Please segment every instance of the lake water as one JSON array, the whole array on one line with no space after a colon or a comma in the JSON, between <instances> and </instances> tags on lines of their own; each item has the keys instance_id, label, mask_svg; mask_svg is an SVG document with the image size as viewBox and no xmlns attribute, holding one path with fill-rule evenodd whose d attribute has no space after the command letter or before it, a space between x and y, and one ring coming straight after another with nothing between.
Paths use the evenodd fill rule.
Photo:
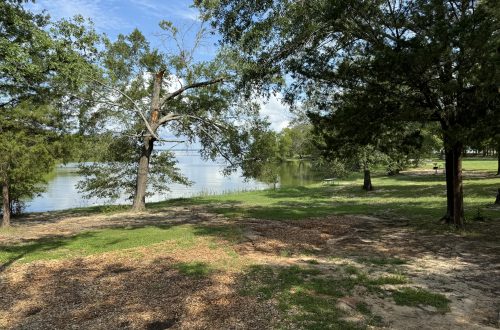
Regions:
<instances>
[{"instance_id":1,"label":"lake water","mask_svg":"<svg viewBox=\"0 0 500 330\"><path fill-rule=\"evenodd\" d=\"M169 192L148 197L146 202L152 202L175 198L199 196L205 194L221 194L231 192L266 189L271 186L255 180L245 181L240 172L236 172L229 176L222 175L221 170L225 166L221 163L202 160L197 152L191 151L175 151L179 167L186 176L194 183L190 187L178 184L172 184ZM48 182L46 192L27 203L26 212L39 212L97 205L110 204L109 200L83 198L76 188L76 184L82 179L78 174L76 164L70 164L56 168L55 176ZM280 166L280 179L279 186L297 186L306 185L317 179L311 168L310 164L306 162L286 162ZM131 202L124 199L115 200L114 204L126 204Z\"/></svg>"}]
</instances>

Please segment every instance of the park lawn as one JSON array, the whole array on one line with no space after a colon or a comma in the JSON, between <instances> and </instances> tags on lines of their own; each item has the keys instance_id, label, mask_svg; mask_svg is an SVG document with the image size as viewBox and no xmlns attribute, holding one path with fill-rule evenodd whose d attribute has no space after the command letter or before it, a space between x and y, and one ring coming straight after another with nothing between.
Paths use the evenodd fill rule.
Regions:
<instances>
[{"instance_id":1,"label":"park lawn","mask_svg":"<svg viewBox=\"0 0 500 330\"><path fill-rule=\"evenodd\" d=\"M407 221L411 226L439 231L446 227L436 224L445 211L446 199L445 186L443 174L403 174L389 177L378 173L373 176L374 191L366 192L361 189L363 177L356 174L330 185L319 183L303 187L284 188L275 190L254 191L167 201L148 205L150 209L154 210L176 206L202 205L211 211L232 218L250 218L276 220L298 220L337 214L359 214ZM196 237L202 235L190 225L169 228L169 226L136 228L118 228L88 231L69 237L44 239L16 246L0 247L0 263L8 262L13 258L22 262L83 256L150 245L167 241L174 241L180 245L191 246ZM500 209L492 207L496 191L500 185L499 178L493 176L496 164L496 160L464 160L464 167L475 170L488 171L490 176L464 177L465 208L468 225L472 228L476 227L475 217L479 214L487 220L500 218ZM91 216L98 212L112 213L121 212L126 208L122 206L100 207L68 211ZM231 232L234 240L234 227L220 231L226 235ZM14 229L1 229L0 234L9 235Z\"/></svg>"},{"instance_id":2,"label":"park lawn","mask_svg":"<svg viewBox=\"0 0 500 330\"><path fill-rule=\"evenodd\" d=\"M496 161L464 161L464 167L487 174L466 175L464 182L467 228L465 235L436 222L445 211L444 175L431 172L411 172L389 177L376 172L373 179L374 192L361 191L362 177L357 174L329 185L318 183L309 186L208 196L150 204L146 214L130 214L124 206L65 211L71 221L104 213L106 217L141 217L151 214L157 217L143 224L116 226L82 231L66 235L48 236L23 242L19 240L9 243L10 238L22 238L23 226L0 230L5 239L0 245L0 276L6 276L0 283L0 290L5 293L0 303L9 307L0 313L0 327L15 328L21 325L26 328L45 322L48 328L68 327L60 306L67 303L83 308L75 318L84 329L96 326L87 314L110 316L95 322L127 325L133 328L166 326L182 320L169 318L165 314L183 314L184 327L203 319L198 314L185 312L179 299L192 299L205 291L205 300L213 302L207 307L229 315L212 315L207 324L221 328L231 327L234 319L250 328L360 329L387 326L389 321L405 325L404 316L397 320L400 305L403 316L411 307L417 314L424 307L432 313L448 314L452 302L446 291L435 291L446 278L437 278L435 286L424 287L411 269L417 267L422 274L426 274L427 258L418 259L419 249L424 256L430 248L440 252L442 245L459 241L467 255L479 255L471 250L485 246L484 255L496 255L497 231L488 229L500 219L500 210L491 206L500 181L494 174ZM172 222L179 213L202 212L204 221ZM95 295L85 295L89 288L115 298L95 305ZM442 254L443 265L460 272L461 266L455 258ZM479 261L477 278L490 276L487 259ZM402 232L413 240L402 239L400 244L409 244L401 250L390 237L396 237ZM325 233L335 241L342 240L333 251L326 242ZM393 306L385 312L375 308L382 300ZM157 311L153 319L133 316L148 311ZM432 323L438 328L450 320L435 318ZM358 219L342 218L344 214L374 216ZM120 285L111 285L102 278L116 278ZM473 220L479 211L485 221ZM365 220L369 228L352 236L358 229L366 227ZM395 225L388 234L385 223ZM253 314L242 313L247 308L252 308ZM384 244L383 252L377 251L379 244ZM33 294L32 283L39 285ZM37 292L45 292L42 300Z\"/></svg>"},{"instance_id":3,"label":"park lawn","mask_svg":"<svg viewBox=\"0 0 500 330\"><path fill-rule=\"evenodd\" d=\"M234 218L243 217L278 220L319 217L331 214L362 214L394 219L411 220L410 224L420 228L443 229L435 224L446 212L446 192L443 171L436 174L432 171L416 174L411 171L400 175L387 176L380 172L374 174L372 180L375 190L367 193L361 189L363 182L362 174L353 174L348 178L339 180L332 185L318 183L302 187L290 187L273 190L253 191L170 201L151 204L151 208L160 208L175 205L204 204L215 212ZM499 218L498 208L492 207L497 190L500 186L500 178L495 176L497 161L492 159L486 160L473 159L462 162L467 174L482 171L485 175L473 176L464 175L464 191L465 215L470 225L478 215L487 219ZM421 169L432 170L433 162L429 162Z\"/></svg>"}]
</instances>

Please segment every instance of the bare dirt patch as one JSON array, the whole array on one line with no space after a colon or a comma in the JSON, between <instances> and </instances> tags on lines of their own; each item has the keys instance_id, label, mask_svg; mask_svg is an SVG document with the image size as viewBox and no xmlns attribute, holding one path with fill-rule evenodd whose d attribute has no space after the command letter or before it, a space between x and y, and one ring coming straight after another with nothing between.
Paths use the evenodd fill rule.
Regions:
<instances>
[{"instance_id":1,"label":"bare dirt patch","mask_svg":"<svg viewBox=\"0 0 500 330\"><path fill-rule=\"evenodd\" d=\"M0 285L2 310L0 314L0 328L13 329L165 329L207 329L211 328L224 329L233 328L247 329L267 328L271 318L278 317L274 307L253 297L241 297L238 293L236 284L239 276L238 272L222 271L215 271L206 276L186 276L175 266L180 262L192 260L196 256L204 256L206 260L212 259L205 249L194 247L188 257L182 253L172 253L168 256L146 255L142 258L129 258L112 253L70 260L35 262L10 268L1 275Z\"/></svg>"},{"instance_id":2,"label":"bare dirt patch","mask_svg":"<svg viewBox=\"0 0 500 330\"><path fill-rule=\"evenodd\" d=\"M360 264L359 260L374 258L375 262L389 260L406 260L405 264L397 267L412 280L412 286L423 288L442 294L450 300L450 312L443 315L426 306L411 307L395 305L393 299L383 299L370 295L363 295L362 299L372 307L385 321L385 326L396 329L490 329L500 327L500 240L491 237L485 240L451 233L447 234L428 234L414 230L396 222L365 216L332 216L324 218L305 221L264 221L258 220L245 222L247 233L251 233L248 242L242 244L240 251L256 251L263 254L279 254L282 250L290 251L293 262L305 261L293 256L307 250L315 252L314 259L324 266L332 264L330 257L337 256L337 263L351 262L371 272L384 271L387 265L377 266L366 264ZM499 223L491 223L490 230L494 233L499 233Z\"/></svg>"}]
</instances>

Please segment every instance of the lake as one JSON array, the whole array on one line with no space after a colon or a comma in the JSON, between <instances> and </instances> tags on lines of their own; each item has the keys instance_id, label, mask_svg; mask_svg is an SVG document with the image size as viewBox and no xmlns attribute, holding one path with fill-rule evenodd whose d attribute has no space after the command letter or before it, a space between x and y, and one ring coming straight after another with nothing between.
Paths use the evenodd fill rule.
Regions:
<instances>
[{"instance_id":1,"label":"lake","mask_svg":"<svg viewBox=\"0 0 500 330\"><path fill-rule=\"evenodd\" d=\"M171 191L163 194L157 194L148 198L146 202L154 202L168 199L197 196L207 194L222 194L232 192L267 189L270 185L254 180L246 180L241 176L241 172L234 173L229 176L224 176L221 172L224 166L222 162L203 161L196 151L175 151L178 162L178 166L187 177L194 183L190 186L175 184L170 185ZM47 186L46 192L27 203L26 212L39 212L97 205L110 204L109 200L96 198L86 199L76 190L76 184L82 179L78 172L77 164L68 164L57 167ZM308 185L318 179L312 168L311 164L307 162L285 162L280 167L280 181L278 185L283 187ZM113 201L113 204L126 204L131 202L123 198Z\"/></svg>"}]
</instances>

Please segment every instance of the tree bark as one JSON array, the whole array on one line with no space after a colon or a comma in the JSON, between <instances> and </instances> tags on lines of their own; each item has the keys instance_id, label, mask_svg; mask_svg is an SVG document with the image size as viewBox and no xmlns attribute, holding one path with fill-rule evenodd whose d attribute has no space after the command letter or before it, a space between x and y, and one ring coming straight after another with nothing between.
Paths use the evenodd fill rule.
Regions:
<instances>
[{"instance_id":1,"label":"tree bark","mask_svg":"<svg viewBox=\"0 0 500 330\"><path fill-rule=\"evenodd\" d=\"M454 207L453 179L453 149L450 147L445 147L445 173L446 181L447 203L447 209L446 213L441 220L444 220L445 223L449 224L453 221Z\"/></svg>"},{"instance_id":2,"label":"tree bark","mask_svg":"<svg viewBox=\"0 0 500 330\"><path fill-rule=\"evenodd\" d=\"M500 175L500 146L498 146L497 149L497 175Z\"/></svg>"},{"instance_id":3,"label":"tree bark","mask_svg":"<svg viewBox=\"0 0 500 330\"><path fill-rule=\"evenodd\" d=\"M363 189L367 191L372 191L373 189L372 183L371 180L371 173L369 169L365 168L364 171L364 180Z\"/></svg>"},{"instance_id":4,"label":"tree bark","mask_svg":"<svg viewBox=\"0 0 500 330\"><path fill-rule=\"evenodd\" d=\"M2 195L3 199L2 208L3 214L2 223L2 227L9 227L10 225L11 212L10 207L10 206L9 183L7 179L5 179L2 185Z\"/></svg>"},{"instance_id":5,"label":"tree bark","mask_svg":"<svg viewBox=\"0 0 500 330\"><path fill-rule=\"evenodd\" d=\"M146 208L145 202L145 198L147 190L147 180L149 172L150 159L153 149L153 137L146 137L144 139L142 151L139 160L136 182L136 189L132 208L136 211L140 211Z\"/></svg>"},{"instance_id":6,"label":"tree bark","mask_svg":"<svg viewBox=\"0 0 500 330\"><path fill-rule=\"evenodd\" d=\"M462 166L462 152L463 147L461 143L456 143L453 147L453 206L454 204L453 212L453 221L456 228L463 229L464 227L464 218L463 195Z\"/></svg>"},{"instance_id":7,"label":"tree bark","mask_svg":"<svg viewBox=\"0 0 500 330\"><path fill-rule=\"evenodd\" d=\"M136 211L140 211L146 209L145 198L147 191L147 180L148 178L151 155L153 151L155 138L150 135L146 135L143 140L143 145L138 164L136 183L136 187L132 209ZM153 92L151 104L151 111L149 121L150 126L155 134L158 128L158 124L161 102L160 95L164 71L162 70L155 75L153 86Z\"/></svg>"}]
</instances>

